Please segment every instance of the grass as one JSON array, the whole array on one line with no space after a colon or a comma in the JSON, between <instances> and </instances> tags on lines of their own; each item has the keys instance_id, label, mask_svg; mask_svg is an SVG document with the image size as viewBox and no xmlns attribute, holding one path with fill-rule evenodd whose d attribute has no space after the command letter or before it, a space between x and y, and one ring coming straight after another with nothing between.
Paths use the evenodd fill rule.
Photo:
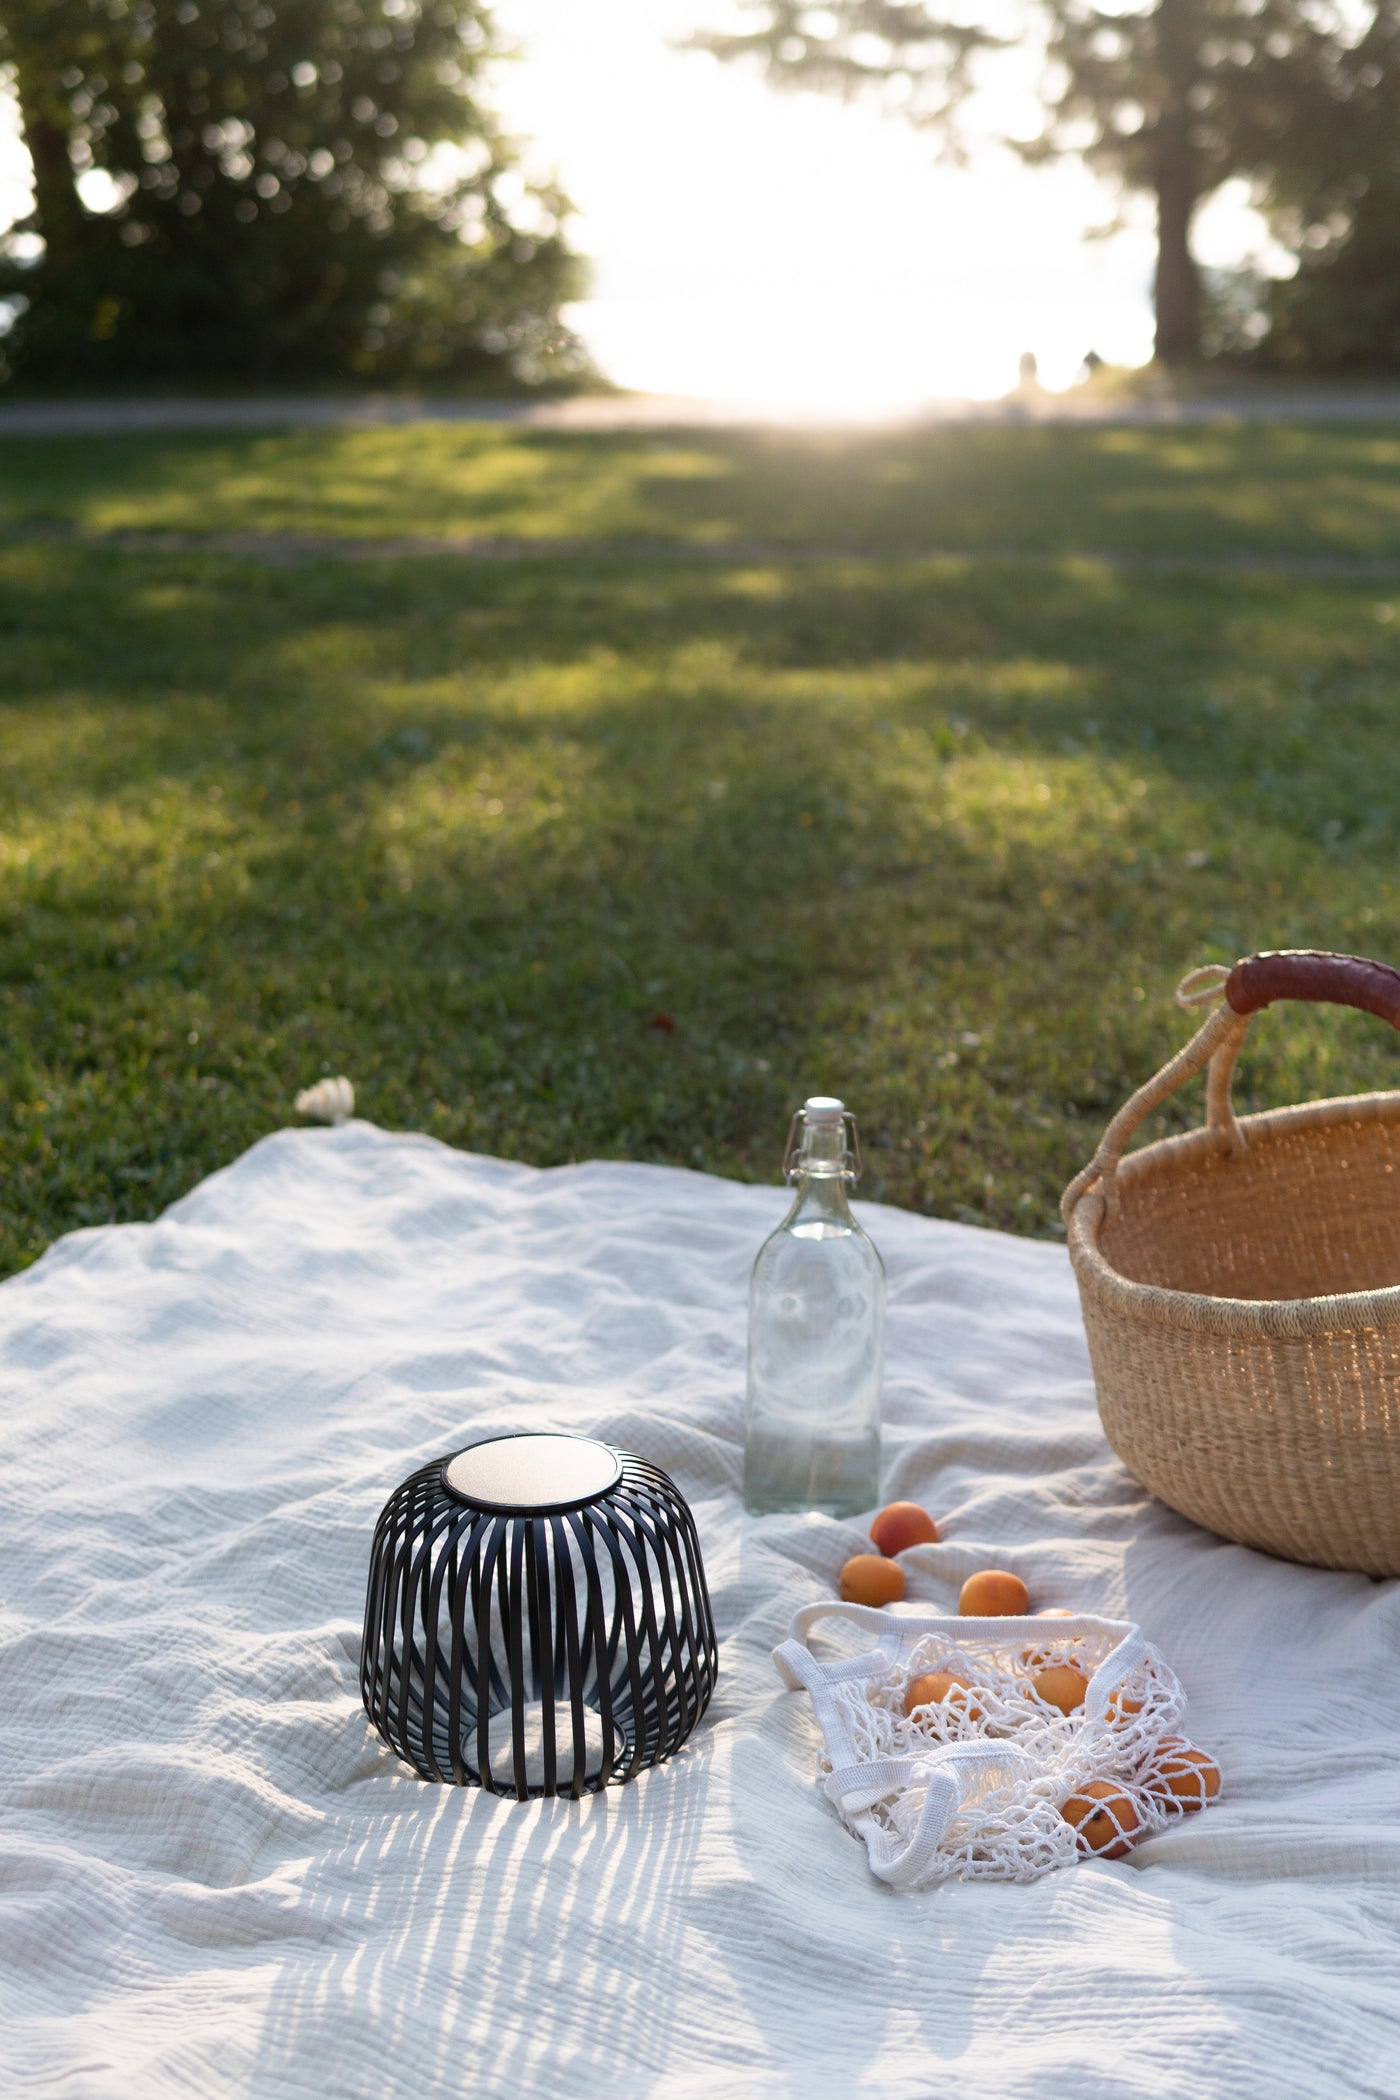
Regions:
<instances>
[{"instance_id":1,"label":"grass","mask_svg":"<svg viewBox=\"0 0 1400 2100\"><path fill-rule=\"evenodd\" d=\"M0 1264L14 1270L71 1226L148 1216L271 1127L319 1071L348 1071L373 1119L538 1163L613 1154L772 1180L791 1107L806 1091L839 1090L862 1114L870 1194L948 1216L1049 1234L1059 1191L1122 1098L1184 1035L1169 987L1189 965L1272 945L1339 945L1400 959L1399 585L1184 571L1133 573L1073 555L1014 565L975 558L1027 518L1053 552L1050 459L1080 494L1059 525L1122 544L1259 548L1270 529L1299 552L1392 548L1400 432L946 432L919 439L903 481L889 440L596 438L417 428L275 438L8 442L0 456L5 516L124 526L467 530L741 536L966 543L961 554L623 559L606 551L485 564L450 558L272 563L202 550L131 552L65 540L0 541ZM1395 1037L1364 1017L1282 1008L1259 1022L1242 1078L1246 1100L1269 1101L1394 1082ZM719 459L724 473L653 479L651 461ZM1257 491L1291 491L1277 519Z\"/></svg>"},{"instance_id":2,"label":"grass","mask_svg":"<svg viewBox=\"0 0 1400 2100\"><path fill-rule=\"evenodd\" d=\"M0 526L57 526L89 531L296 532L359 536L461 534L660 540L683 548L746 539L796 546L906 551L1138 552L1193 556L1245 553L1400 556L1400 427L1223 425L1175 430L969 427L821 436L740 433L579 435L496 426L419 424L395 428L293 430L263 434L6 439L0 450Z\"/></svg>"}]
</instances>

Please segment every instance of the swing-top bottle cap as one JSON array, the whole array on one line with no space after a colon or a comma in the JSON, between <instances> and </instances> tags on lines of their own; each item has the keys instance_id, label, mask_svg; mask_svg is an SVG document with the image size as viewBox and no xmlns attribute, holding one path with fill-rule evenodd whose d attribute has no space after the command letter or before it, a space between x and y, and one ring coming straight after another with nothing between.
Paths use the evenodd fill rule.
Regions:
<instances>
[{"instance_id":1,"label":"swing-top bottle cap","mask_svg":"<svg viewBox=\"0 0 1400 2100\"><path fill-rule=\"evenodd\" d=\"M854 1119L839 1098L832 1096L811 1096L792 1117L783 1164L784 1179L791 1182L804 1173L824 1178L838 1174L854 1183L861 1171L860 1149Z\"/></svg>"}]
</instances>

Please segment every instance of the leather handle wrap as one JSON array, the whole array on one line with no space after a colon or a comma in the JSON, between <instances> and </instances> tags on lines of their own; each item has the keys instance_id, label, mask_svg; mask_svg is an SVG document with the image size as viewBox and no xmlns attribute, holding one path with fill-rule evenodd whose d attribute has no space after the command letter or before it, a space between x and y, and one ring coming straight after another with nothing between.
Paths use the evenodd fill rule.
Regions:
<instances>
[{"instance_id":1,"label":"leather handle wrap","mask_svg":"<svg viewBox=\"0 0 1400 2100\"><path fill-rule=\"evenodd\" d=\"M1236 1014L1246 1017L1280 999L1347 1006L1374 1014L1400 1029L1400 970L1363 957L1316 951L1276 951L1257 954L1235 963L1224 984L1225 1001Z\"/></svg>"}]
</instances>

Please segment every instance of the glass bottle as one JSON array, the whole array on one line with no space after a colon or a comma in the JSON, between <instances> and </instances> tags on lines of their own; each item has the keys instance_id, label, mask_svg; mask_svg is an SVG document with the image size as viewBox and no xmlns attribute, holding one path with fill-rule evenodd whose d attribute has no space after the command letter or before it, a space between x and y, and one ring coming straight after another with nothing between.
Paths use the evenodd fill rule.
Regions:
<instances>
[{"instance_id":1,"label":"glass bottle","mask_svg":"<svg viewBox=\"0 0 1400 2100\"><path fill-rule=\"evenodd\" d=\"M846 1518L878 1505L885 1272L875 1245L851 1213L848 1191L860 1174L854 1119L834 1097L811 1097L794 1118L783 1172L796 1191L791 1211L758 1252L750 1287L744 1502L753 1514L811 1509ZM845 1141L848 1119L855 1150Z\"/></svg>"}]
</instances>

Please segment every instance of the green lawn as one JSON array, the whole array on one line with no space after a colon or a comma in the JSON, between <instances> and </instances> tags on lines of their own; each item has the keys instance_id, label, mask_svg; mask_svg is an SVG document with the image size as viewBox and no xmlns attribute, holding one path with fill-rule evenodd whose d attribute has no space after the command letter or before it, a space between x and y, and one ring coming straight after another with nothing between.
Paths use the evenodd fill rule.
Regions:
<instances>
[{"instance_id":1,"label":"green lawn","mask_svg":"<svg viewBox=\"0 0 1400 2100\"><path fill-rule=\"evenodd\" d=\"M968 427L829 436L746 433L563 435L505 426L421 425L391 428L301 430L256 436L198 435L15 439L0 442L0 525L58 525L90 530L313 532L365 536L456 533L656 540L694 545L743 538L787 545L917 552L955 550L1319 553L1346 556L1400 556L1400 427L1235 425L1174 430Z\"/></svg>"},{"instance_id":2,"label":"green lawn","mask_svg":"<svg viewBox=\"0 0 1400 2100\"><path fill-rule=\"evenodd\" d=\"M1063 553L1076 546L1400 555L1400 430L950 431L909 439L542 437L502 429L416 429L238 438L5 441L0 451L0 1262L14 1269L71 1226L149 1215L289 1114L292 1094L323 1070L349 1072L370 1118L542 1164L603 1153L773 1179L791 1106L810 1090L839 1090L861 1113L873 1196L1012 1230L1052 1232L1057 1195L1122 1097L1185 1033L1169 988L1187 966L1269 945L1341 945L1400 959L1400 585L1200 571L1131 572ZM3 537L3 525L46 520L103 527L595 535L598 553L479 564L456 558L291 562ZM1395 1081L1396 1038L1368 1018L1280 1009L1259 1022L1243 1091L1261 1102ZM967 548L940 559L860 554L627 558L604 544L613 535ZM976 549L1023 544L1055 558L1020 564L976 559Z\"/></svg>"}]
</instances>

